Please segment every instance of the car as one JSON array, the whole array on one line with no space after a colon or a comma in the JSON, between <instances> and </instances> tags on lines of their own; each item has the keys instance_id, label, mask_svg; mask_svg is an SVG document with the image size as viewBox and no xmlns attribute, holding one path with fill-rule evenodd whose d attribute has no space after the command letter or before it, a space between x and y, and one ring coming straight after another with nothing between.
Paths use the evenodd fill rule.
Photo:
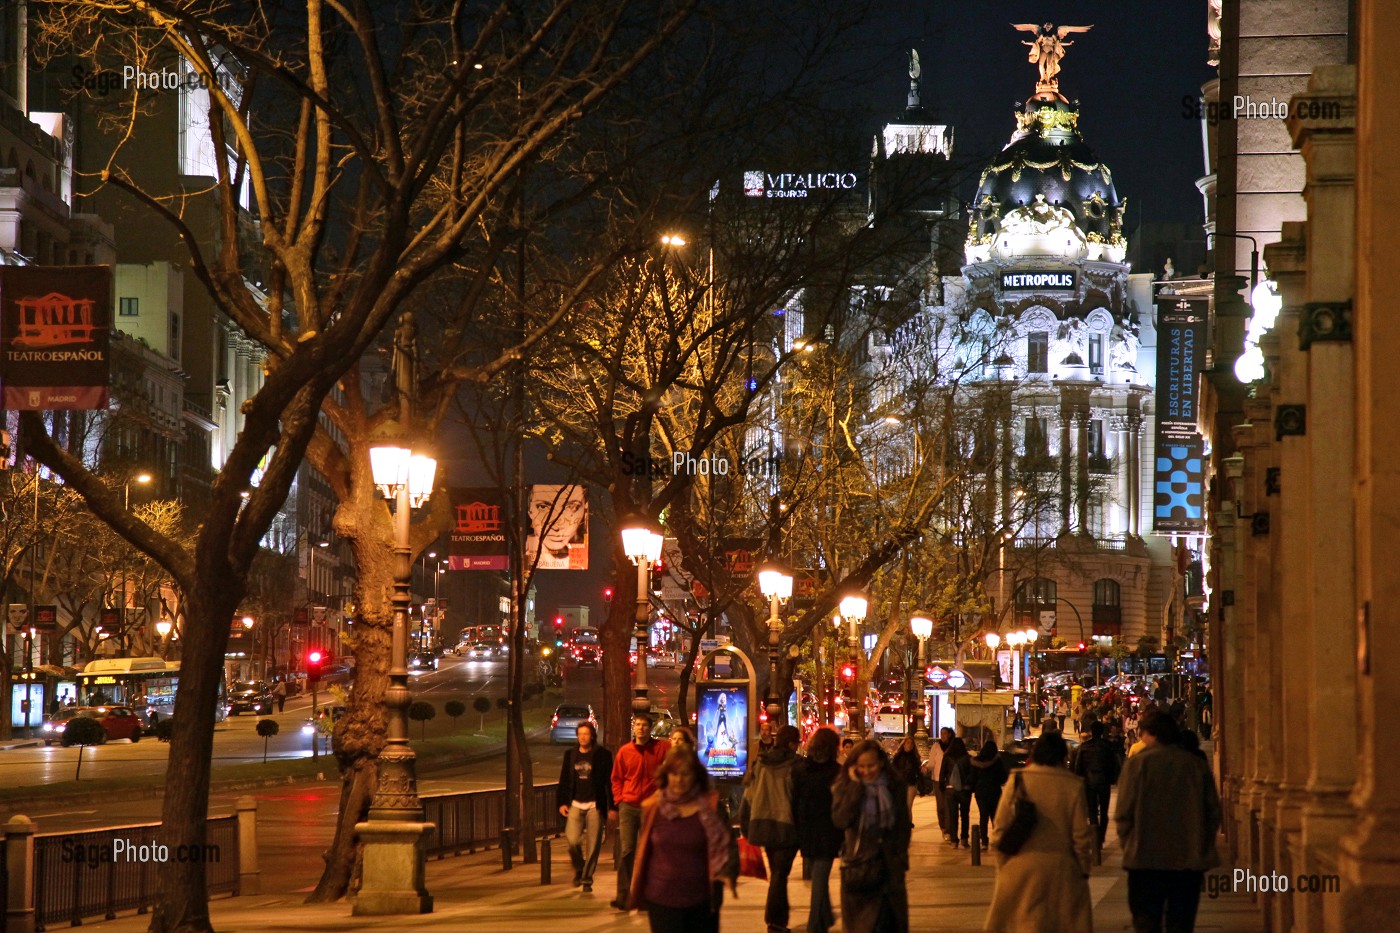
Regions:
<instances>
[{"instance_id":1,"label":"car","mask_svg":"<svg viewBox=\"0 0 1400 933\"><path fill-rule=\"evenodd\" d=\"M598 730L598 722L591 706L584 704L566 704L556 707L551 723L550 732L550 740L552 744L565 744L577 741L577 729L580 724L587 723L592 725L596 737Z\"/></svg>"},{"instance_id":2,"label":"car","mask_svg":"<svg viewBox=\"0 0 1400 933\"><path fill-rule=\"evenodd\" d=\"M411 671L426 671L438 669L438 660L436 655L430 651L420 651L410 655L408 659L408 669Z\"/></svg>"},{"instance_id":3,"label":"car","mask_svg":"<svg viewBox=\"0 0 1400 933\"><path fill-rule=\"evenodd\" d=\"M505 658L509 656L509 642L503 639L500 644L496 648L496 652L499 657Z\"/></svg>"},{"instance_id":4,"label":"car","mask_svg":"<svg viewBox=\"0 0 1400 933\"><path fill-rule=\"evenodd\" d=\"M465 651L464 656L466 660L471 661L492 660L495 656L495 652L494 647L483 643L475 643Z\"/></svg>"},{"instance_id":5,"label":"car","mask_svg":"<svg viewBox=\"0 0 1400 933\"><path fill-rule=\"evenodd\" d=\"M581 646L575 649L575 658L578 666L590 666L597 667L600 663L600 655L597 649L591 646Z\"/></svg>"},{"instance_id":6,"label":"car","mask_svg":"<svg viewBox=\"0 0 1400 933\"><path fill-rule=\"evenodd\" d=\"M677 663L676 653L668 650L657 648L649 649L648 656L648 666L655 668L675 668Z\"/></svg>"},{"instance_id":7,"label":"car","mask_svg":"<svg viewBox=\"0 0 1400 933\"><path fill-rule=\"evenodd\" d=\"M1003 754L1009 758L1008 764L1014 767L1021 767L1026 765L1032 748L1034 744L1034 738L1028 738L1024 740L1009 742L1003 750ZM1065 734L1064 739L1071 755L1080 743L1075 739Z\"/></svg>"},{"instance_id":8,"label":"car","mask_svg":"<svg viewBox=\"0 0 1400 933\"><path fill-rule=\"evenodd\" d=\"M103 728L105 735L104 741L119 739L128 739L134 743L139 741L143 730L143 725L140 719L130 708L121 706L87 706L64 709L42 724L44 746L51 746L57 743L67 744L64 734L69 722L76 718L88 718L96 720Z\"/></svg>"},{"instance_id":9,"label":"car","mask_svg":"<svg viewBox=\"0 0 1400 933\"><path fill-rule=\"evenodd\" d=\"M259 715L268 715L273 711L274 701L269 687L264 681L253 681L249 682L235 682L228 691L228 715L236 715L245 711L253 712Z\"/></svg>"},{"instance_id":10,"label":"car","mask_svg":"<svg viewBox=\"0 0 1400 933\"><path fill-rule=\"evenodd\" d=\"M301 729L301 733L308 749L310 749L317 734L324 736L323 748L329 748L330 735L335 723L346 711L346 707L339 705L318 707L315 716L305 719Z\"/></svg>"},{"instance_id":11,"label":"car","mask_svg":"<svg viewBox=\"0 0 1400 933\"><path fill-rule=\"evenodd\" d=\"M890 705L881 705L878 710L873 725L873 732L877 735L891 736L896 735L901 736L907 733L907 726L906 717L902 708Z\"/></svg>"},{"instance_id":12,"label":"car","mask_svg":"<svg viewBox=\"0 0 1400 933\"><path fill-rule=\"evenodd\" d=\"M670 735L676 728L680 728L682 724L677 720L664 717L657 720L654 725L651 732L651 736L656 739L669 739Z\"/></svg>"}]
</instances>

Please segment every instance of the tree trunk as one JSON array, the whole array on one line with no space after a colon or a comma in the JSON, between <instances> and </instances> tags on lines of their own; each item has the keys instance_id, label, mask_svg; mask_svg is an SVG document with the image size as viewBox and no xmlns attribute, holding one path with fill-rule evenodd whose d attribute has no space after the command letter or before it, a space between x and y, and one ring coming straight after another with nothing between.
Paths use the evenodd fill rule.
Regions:
<instances>
[{"instance_id":1,"label":"tree trunk","mask_svg":"<svg viewBox=\"0 0 1400 933\"><path fill-rule=\"evenodd\" d=\"M189 611L163 798L161 840L169 851L202 851L207 839L207 822L215 711L230 622L242 596L244 581L217 560L199 560L200 586L189 594ZM161 895L152 916L150 933L213 933L208 911L208 894L205 866L197 860L185 861L174 860L166 864L159 876Z\"/></svg>"},{"instance_id":2,"label":"tree trunk","mask_svg":"<svg viewBox=\"0 0 1400 933\"><path fill-rule=\"evenodd\" d=\"M306 903L334 902L350 893L360 852L354 826L367 819L377 784L377 758L386 742L387 724L384 702L392 651L392 609L387 595L392 591L393 572L390 515L370 490L350 499L365 506L354 510L343 504L337 515L337 532L351 540L357 571L355 602L359 609L350 646L356 661L356 674L345 712L335 726L332 745L341 774L341 794L335 837L323 856L326 867Z\"/></svg>"},{"instance_id":3,"label":"tree trunk","mask_svg":"<svg viewBox=\"0 0 1400 933\"><path fill-rule=\"evenodd\" d=\"M624 559L618 560L615 555L614 566L621 568L614 578L616 598L610 604L608 614L600 631L602 658L604 697L604 715L603 728L606 744L615 749L629 741L630 733L632 684L629 666L629 641L635 628L637 570Z\"/></svg>"}]
</instances>

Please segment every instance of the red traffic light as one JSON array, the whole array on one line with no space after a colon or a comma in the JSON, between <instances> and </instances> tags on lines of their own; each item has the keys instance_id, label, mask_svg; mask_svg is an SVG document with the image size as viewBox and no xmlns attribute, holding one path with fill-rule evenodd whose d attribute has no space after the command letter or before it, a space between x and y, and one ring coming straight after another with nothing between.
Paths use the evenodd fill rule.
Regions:
<instances>
[{"instance_id":1,"label":"red traffic light","mask_svg":"<svg viewBox=\"0 0 1400 933\"><path fill-rule=\"evenodd\" d=\"M855 676L855 671L852 665L846 664L841 670L841 678L844 680L853 680Z\"/></svg>"},{"instance_id":2,"label":"red traffic light","mask_svg":"<svg viewBox=\"0 0 1400 933\"><path fill-rule=\"evenodd\" d=\"M1078 646L1078 652L1082 654L1086 652L1087 648L1086 644L1083 642L1079 642L1077 648Z\"/></svg>"},{"instance_id":3,"label":"red traffic light","mask_svg":"<svg viewBox=\"0 0 1400 933\"><path fill-rule=\"evenodd\" d=\"M604 589L603 593L604 599L610 601L613 597L614 593L614 589L609 586Z\"/></svg>"},{"instance_id":4,"label":"red traffic light","mask_svg":"<svg viewBox=\"0 0 1400 933\"><path fill-rule=\"evenodd\" d=\"M562 616L556 616L554 620L554 625L557 627L562 627L564 624L564 620Z\"/></svg>"},{"instance_id":5,"label":"red traffic light","mask_svg":"<svg viewBox=\"0 0 1400 933\"><path fill-rule=\"evenodd\" d=\"M313 651L308 654L307 659L308 664L317 665L323 660L323 654L319 651Z\"/></svg>"}]
</instances>

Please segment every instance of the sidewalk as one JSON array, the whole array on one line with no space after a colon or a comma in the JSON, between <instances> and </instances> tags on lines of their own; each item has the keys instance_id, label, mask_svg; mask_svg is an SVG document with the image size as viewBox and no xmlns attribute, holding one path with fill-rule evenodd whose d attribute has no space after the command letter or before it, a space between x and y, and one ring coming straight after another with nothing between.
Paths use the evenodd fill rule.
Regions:
<instances>
[{"instance_id":1,"label":"sidewalk","mask_svg":"<svg viewBox=\"0 0 1400 933\"><path fill-rule=\"evenodd\" d=\"M302 905L303 894L219 899L210 903L214 927L222 933L265 931L340 933L344 931L458 929L470 924L484 930L529 933L540 931L647 931L645 914L623 915L607 906L615 892L615 876L609 871L611 843L608 839L594 891L586 896L570 886L571 873L562 838L551 843L554 884L541 887L539 865L519 865L509 872L502 870L499 851L428 862L428 888L436 902L432 915L353 918L349 902L326 905ZM910 876L911 931L980 931L994 888L996 871L990 856L973 868L968 849L948 847L937 830L933 797L916 799ZM1126 899L1126 877L1118 865L1119 851L1111 832L1102 867L1096 867L1090 880L1096 931L1132 930ZM1196 929L1200 933L1252 933L1262 928L1262 919L1247 896L1224 895L1214 901L1203 897ZM727 897L720 926L727 931L762 931L766 882L741 878L737 898ZM801 930L807 915L808 885L800 879L800 859L788 887L793 907L791 928ZM112 921L86 921L84 925L107 933L145 933L150 917L128 916ZM833 898L838 896L833 872Z\"/></svg>"}]
</instances>

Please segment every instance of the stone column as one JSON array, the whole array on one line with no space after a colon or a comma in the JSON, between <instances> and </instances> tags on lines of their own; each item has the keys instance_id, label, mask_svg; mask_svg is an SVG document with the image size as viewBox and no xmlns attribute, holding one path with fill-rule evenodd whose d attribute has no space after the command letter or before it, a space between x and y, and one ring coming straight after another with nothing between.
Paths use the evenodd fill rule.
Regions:
<instances>
[{"instance_id":1,"label":"stone column","mask_svg":"<svg viewBox=\"0 0 1400 933\"><path fill-rule=\"evenodd\" d=\"M1355 487L1356 543L1355 613L1357 638L1357 781L1350 800L1356 811L1356 822L1342 840L1339 861L1342 901L1340 930L1378 931L1392 928L1400 914L1400 767L1396 766L1394 718L1400 707L1400 570L1396 557L1396 529L1400 527L1400 366L1400 296L1394 285L1396 257L1400 255L1400 232L1395 223L1395 208L1400 202L1400 137L1394 118L1393 90L1400 86L1400 57L1394 54L1394 36L1400 35L1400 5L1384 0L1360 0L1354 13L1358 50L1356 137L1364 143L1357 147L1354 328L1356 455Z\"/></svg>"},{"instance_id":2,"label":"stone column","mask_svg":"<svg viewBox=\"0 0 1400 933\"><path fill-rule=\"evenodd\" d=\"M260 875L257 844L256 819L258 805L256 799L248 794L238 798L235 804L239 843L239 895L247 896L260 894Z\"/></svg>"},{"instance_id":3,"label":"stone column","mask_svg":"<svg viewBox=\"0 0 1400 933\"><path fill-rule=\"evenodd\" d=\"M26 816L16 814L5 825L3 843L6 847L6 859L7 907L1 928L12 933L33 933L35 928L34 883L34 838L38 826Z\"/></svg>"},{"instance_id":4,"label":"stone column","mask_svg":"<svg viewBox=\"0 0 1400 933\"><path fill-rule=\"evenodd\" d=\"M1108 425L1114 434L1115 456L1117 460L1114 481L1114 500L1118 507L1115 511L1114 533L1126 536L1130 533L1130 525L1129 516L1131 505L1129 500L1131 484L1128 472L1130 468L1128 446L1128 419L1121 415L1115 415L1110 420Z\"/></svg>"},{"instance_id":5,"label":"stone column","mask_svg":"<svg viewBox=\"0 0 1400 933\"><path fill-rule=\"evenodd\" d=\"M1310 632L1313 622L1309 609L1306 567L1309 553L1306 501L1310 480L1306 451L1306 422L1297 415L1307 411L1308 357L1297 346L1295 335L1304 294L1307 259L1301 223L1286 222L1279 241L1265 247L1265 258L1284 304L1275 325L1266 342L1272 376L1271 393L1274 404L1275 453L1278 466L1266 480L1266 496L1271 505L1270 553L1278 637L1274 638L1279 678L1279 715L1285 725L1280 734L1281 751L1279 793L1272 819L1277 831L1275 859L1279 873L1294 879L1302 862L1301 817L1308 770L1309 749L1317 726L1309 719L1308 683ZM1296 906L1308 896L1296 897L1291 889L1269 898L1275 929L1293 930Z\"/></svg>"},{"instance_id":6,"label":"stone column","mask_svg":"<svg viewBox=\"0 0 1400 933\"><path fill-rule=\"evenodd\" d=\"M1075 419L1076 447L1075 479L1077 506L1076 520L1080 534L1087 534L1089 530L1089 515L1088 428L1088 423L1091 416L1091 410L1086 403L1077 406L1074 413Z\"/></svg>"},{"instance_id":7,"label":"stone column","mask_svg":"<svg viewBox=\"0 0 1400 933\"><path fill-rule=\"evenodd\" d=\"M1071 519L1071 506L1073 499L1073 489L1071 479L1071 467L1073 454L1071 428L1073 412L1064 401L1055 420L1058 425L1059 445L1060 515L1061 519L1060 535L1068 533Z\"/></svg>"},{"instance_id":8,"label":"stone column","mask_svg":"<svg viewBox=\"0 0 1400 933\"><path fill-rule=\"evenodd\" d=\"M1213 604L1218 602L1210 656L1212 673L1214 749L1231 864L1243 864L1241 840L1247 839L1247 809L1241 801L1246 771L1247 708L1244 702L1246 653L1241 629L1240 592L1218 584L1214 588ZM1221 495L1221 508L1214 518L1216 534L1212 574L1222 583L1234 586L1241 580L1241 554L1245 538L1250 532L1250 520L1236 518L1243 509L1239 494L1243 465L1243 457L1238 454L1224 460L1224 481L1229 492Z\"/></svg>"},{"instance_id":9,"label":"stone column","mask_svg":"<svg viewBox=\"0 0 1400 933\"><path fill-rule=\"evenodd\" d=\"M1303 444L1307 465L1306 516L1307 606L1305 694L1310 705L1308 778L1301 819L1301 872L1324 875L1337 873L1337 851L1352 814L1346 798L1356 777L1356 730L1340 726L1354 721L1356 697L1356 634L1354 621L1355 527L1351 487L1338 479L1350 475L1355 465L1355 427L1351 417L1313 417ZM1348 412L1354 406L1355 380L1351 341L1351 298L1354 292L1355 162L1356 67L1338 64L1317 69L1306 93L1293 98L1288 126L1307 163L1307 293L1298 328L1300 350L1308 357L1307 403L1311 412ZM1341 899L1334 897L1298 897L1294 925L1301 930L1342 929Z\"/></svg>"}]
</instances>

